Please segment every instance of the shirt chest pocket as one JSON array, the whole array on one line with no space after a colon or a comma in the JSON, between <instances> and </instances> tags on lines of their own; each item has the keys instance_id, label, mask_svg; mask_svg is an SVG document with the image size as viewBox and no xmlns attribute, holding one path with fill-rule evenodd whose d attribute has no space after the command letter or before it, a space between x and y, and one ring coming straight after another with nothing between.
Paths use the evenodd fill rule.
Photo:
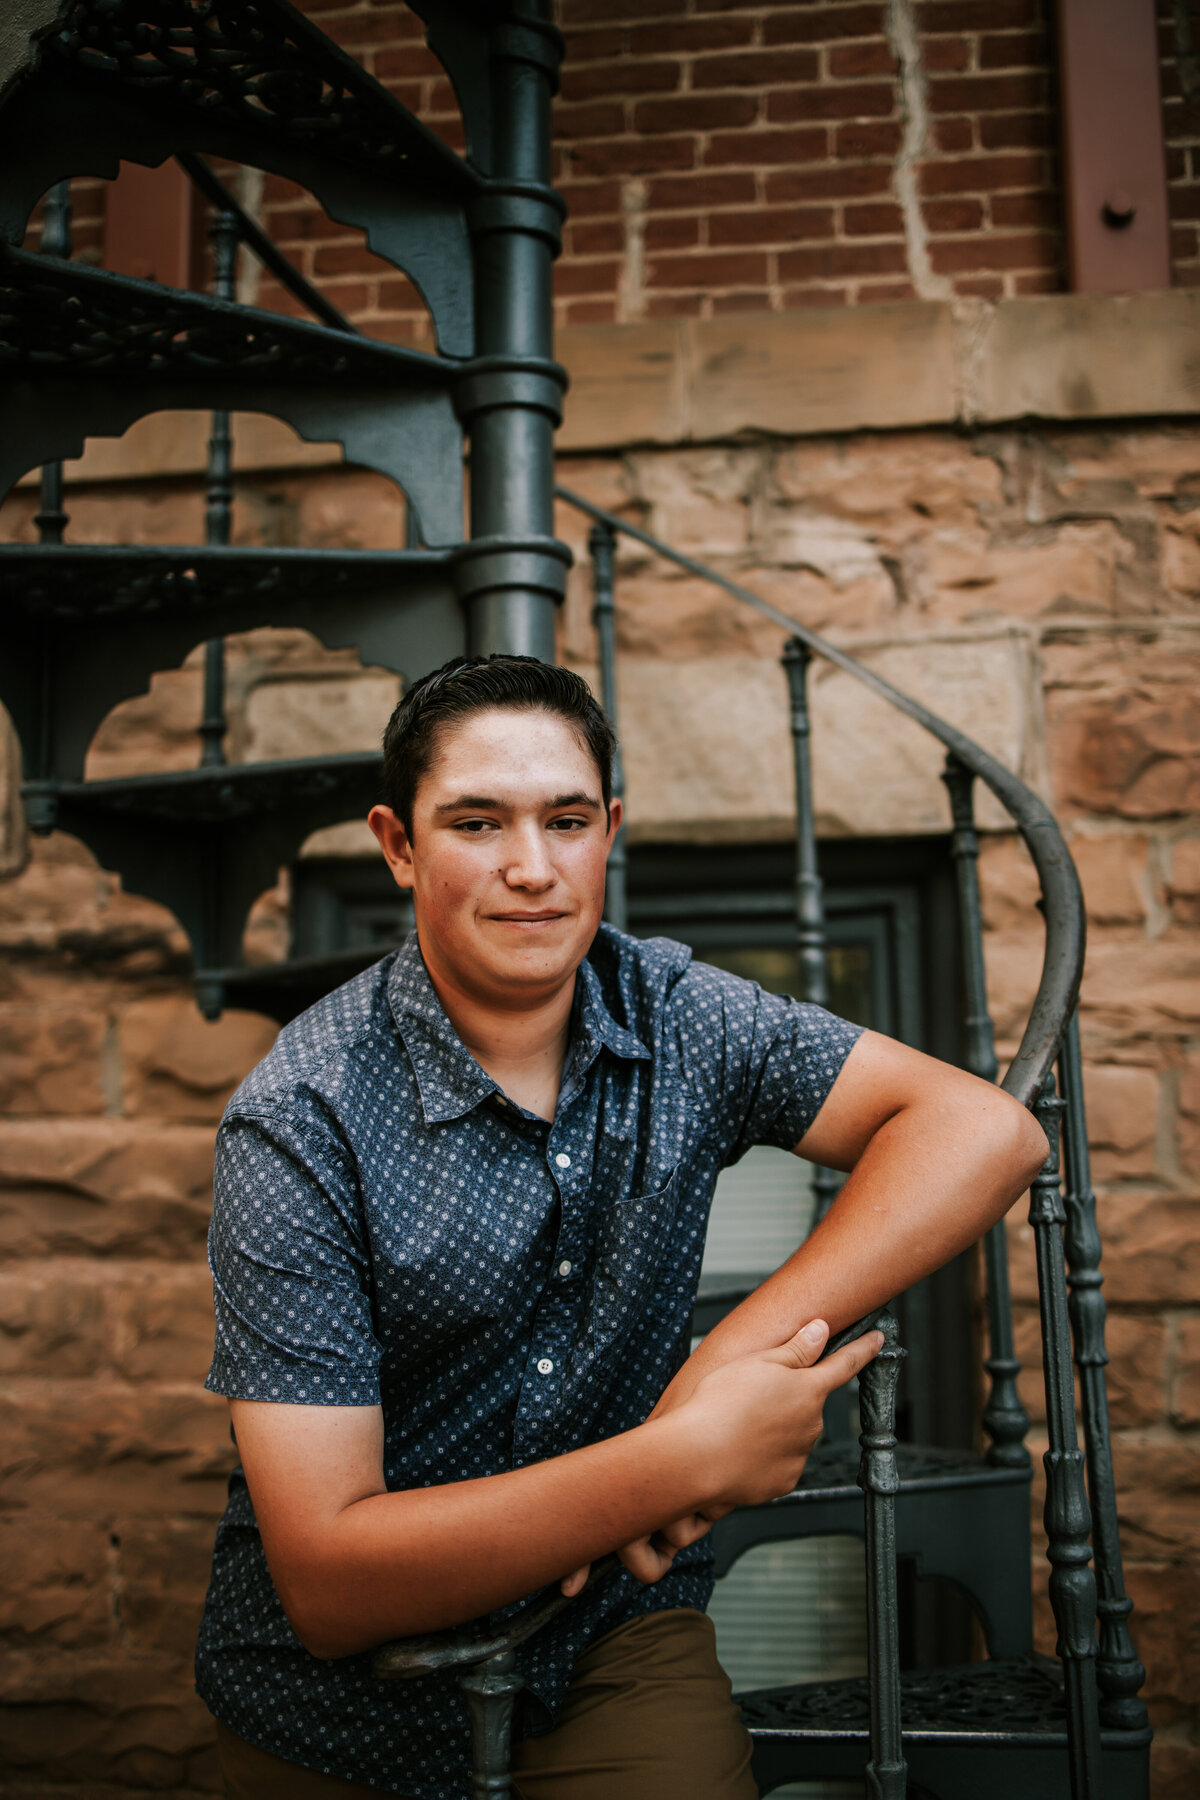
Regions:
<instances>
[{"instance_id":1,"label":"shirt chest pocket","mask_svg":"<svg viewBox=\"0 0 1200 1800\"><path fill-rule=\"evenodd\" d=\"M653 1192L614 1204L602 1221L598 1236L589 1334L591 1354L598 1358L619 1347L642 1315L644 1305L662 1268L678 1203L679 1171L677 1167Z\"/></svg>"}]
</instances>

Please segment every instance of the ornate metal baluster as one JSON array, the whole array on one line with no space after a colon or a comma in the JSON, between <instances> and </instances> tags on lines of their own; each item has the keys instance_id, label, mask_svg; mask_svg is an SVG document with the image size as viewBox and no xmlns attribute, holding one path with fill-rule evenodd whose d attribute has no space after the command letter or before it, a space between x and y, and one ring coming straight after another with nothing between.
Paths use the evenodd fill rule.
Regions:
<instances>
[{"instance_id":1,"label":"ornate metal baluster","mask_svg":"<svg viewBox=\"0 0 1200 1800\"><path fill-rule=\"evenodd\" d=\"M1044 1518L1051 1569L1049 1591L1058 1633L1057 1649L1063 1665L1067 1710L1069 1767L1073 1800L1098 1800L1101 1790L1101 1754L1097 1693L1096 1584L1090 1564L1089 1534L1091 1522L1076 1424L1063 1238L1066 1217L1059 1181L1059 1127L1063 1104L1049 1075L1035 1109L1048 1138L1049 1156L1032 1185L1029 1217L1036 1245L1049 1447L1044 1458L1047 1485Z\"/></svg>"},{"instance_id":2,"label":"ornate metal baluster","mask_svg":"<svg viewBox=\"0 0 1200 1800\"><path fill-rule=\"evenodd\" d=\"M494 1656L484 1663L460 1674L458 1681L466 1699L471 1718L472 1770L472 1800L511 1800L510 1755L512 1720L516 1698L525 1684L516 1667L516 1654L511 1650Z\"/></svg>"},{"instance_id":3,"label":"ornate metal baluster","mask_svg":"<svg viewBox=\"0 0 1200 1800\"><path fill-rule=\"evenodd\" d=\"M26 819L30 829L44 834L54 828L58 812L57 799L49 787L53 771L54 656L51 631L44 632L41 650L39 728L33 772L35 786L27 788L25 798ZM58 461L43 465L40 478L39 509L34 518L40 545L61 546L68 520L64 504L63 464ZM70 182L65 179L48 190L44 199L40 250L43 255L68 260L72 253Z\"/></svg>"},{"instance_id":4,"label":"ornate metal baluster","mask_svg":"<svg viewBox=\"0 0 1200 1800\"><path fill-rule=\"evenodd\" d=\"M65 179L49 189L44 200L40 250L42 254L64 260L71 258L72 249L70 183ZM34 519L41 544L62 544L68 517L64 509L63 467L60 461L42 466L40 487L40 508Z\"/></svg>"},{"instance_id":5,"label":"ornate metal baluster","mask_svg":"<svg viewBox=\"0 0 1200 1800\"><path fill-rule=\"evenodd\" d=\"M825 1006L829 1000L827 950L822 885L818 868L812 797L810 737L811 725L807 691L807 672L813 653L796 636L787 639L782 660L788 680L795 777L796 811L796 931L799 954L801 990L806 1000ZM814 1223L825 1216L837 1195L840 1185L833 1171L815 1165L813 1180L815 1203Z\"/></svg>"},{"instance_id":6,"label":"ornate metal baluster","mask_svg":"<svg viewBox=\"0 0 1200 1800\"><path fill-rule=\"evenodd\" d=\"M1108 1364L1105 1340L1106 1306L1102 1292L1101 1249L1091 1177L1083 1088L1078 1016L1074 1014L1060 1055L1060 1076L1066 1109L1063 1136L1067 1219L1065 1239L1069 1309L1080 1388L1101 1632L1096 1673L1101 1694L1101 1716L1104 1723L1131 1731L1148 1724L1147 1708L1137 1693L1146 1678L1127 1627L1132 1605L1124 1590L1104 1367Z\"/></svg>"},{"instance_id":7,"label":"ornate metal baluster","mask_svg":"<svg viewBox=\"0 0 1200 1800\"><path fill-rule=\"evenodd\" d=\"M872 1323L885 1333L884 1349L859 1374L860 1442L862 1453L856 1481L865 1495L868 1652L871 1757L864 1771L869 1800L906 1800L907 1776L901 1732L898 1605L894 1508L900 1480L896 1461L895 1400L901 1365L906 1353L898 1341L898 1328L892 1314L884 1314Z\"/></svg>"},{"instance_id":8,"label":"ornate metal baluster","mask_svg":"<svg viewBox=\"0 0 1200 1800\"><path fill-rule=\"evenodd\" d=\"M982 918L978 877L978 842L973 813L974 775L952 754L947 759L943 776L950 798L953 826L951 849L956 868L963 961L964 1015L964 1050L967 1069L992 1083L998 1074L992 1022L988 1010L982 936ZM985 1460L998 1467L1028 1468L1031 1459L1024 1443L1030 1420L1020 1398L1017 1383L1021 1363L1015 1358L1006 1227L1000 1220L983 1239L989 1352L985 1364L990 1386L982 1418L989 1442Z\"/></svg>"},{"instance_id":9,"label":"ornate metal baluster","mask_svg":"<svg viewBox=\"0 0 1200 1800\"><path fill-rule=\"evenodd\" d=\"M589 548L592 562L594 598L592 616L598 639L602 704L612 728L617 731L617 708L614 577L615 573L615 530L603 521L594 524L589 534ZM627 855L624 824L615 837L607 868L605 913L608 921L620 930L627 929ZM623 799L625 789L622 758L618 740L612 774L613 797Z\"/></svg>"},{"instance_id":10,"label":"ornate metal baluster","mask_svg":"<svg viewBox=\"0 0 1200 1800\"><path fill-rule=\"evenodd\" d=\"M233 492L231 415L226 411L214 411L209 442L205 526L207 545L228 546L231 537ZM225 712L225 650L222 638L205 643L203 717L198 731L202 741L201 766L218 766L225 763L224 740L228 728ZM232 212L222 209L216 211L209 231L214 251L213 294L220 300L235 300L239 241L238 221Z\"/></svg>"}]
</instances>

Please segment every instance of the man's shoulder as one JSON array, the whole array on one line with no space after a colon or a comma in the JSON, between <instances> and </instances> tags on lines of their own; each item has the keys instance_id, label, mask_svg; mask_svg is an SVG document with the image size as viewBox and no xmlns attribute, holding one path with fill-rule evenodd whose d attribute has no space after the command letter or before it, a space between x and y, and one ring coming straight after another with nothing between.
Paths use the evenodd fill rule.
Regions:
<instances>
[{"instance_id":1,"label":"man's shoulder","mask_svg":"<svg viewBox=\"0 0 1200 1800\"><path fill-rule=\"evenodd\" d=\"M226 1108L225 1120L241 1115L280 1113L303 1096L305 1112L318 1092L336 1113L338 1097L349 1079L360 1078L373 1066L370 1051L377 1041L381 1052L386 1043L388 1022L387 983L398 952L394 952L327 994L283 1027L270 1051L243 1080Z\"/></svg>"}]
</instances>

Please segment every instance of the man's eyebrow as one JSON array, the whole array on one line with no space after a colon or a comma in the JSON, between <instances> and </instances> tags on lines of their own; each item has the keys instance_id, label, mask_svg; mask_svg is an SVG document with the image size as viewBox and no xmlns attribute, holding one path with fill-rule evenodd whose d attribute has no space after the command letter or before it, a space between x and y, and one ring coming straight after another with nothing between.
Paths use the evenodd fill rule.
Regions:
<instances>
[{"instance_id":1,"label":"man's eyebrow","mask_svg":"<svg viewBox=\"0 0 1200 1800\"><path fill-rule=\"evenodd\" d=\"M477 795L463 794L450 801L438 805L434 810L438 815L463 810L501 810L504 803L497 798Z\"/></svg>"},{"instance_id":2,"label":"man's eyebrow","mask_svg":"<svg viewBox=\"0 0 1200 1800\"><path fill-rule=\"evenodd\" d=\"M467 810L492 811L506 810L506 802L499 798L478 795L462 794L452 800L438 805L435 809L435 814L440 815ZM548 809L553 810L571 807L579 807L599 812L602 804L596 798L583 792L579 791L558 796L547 803Z\"/></svg>"}]
</instances>

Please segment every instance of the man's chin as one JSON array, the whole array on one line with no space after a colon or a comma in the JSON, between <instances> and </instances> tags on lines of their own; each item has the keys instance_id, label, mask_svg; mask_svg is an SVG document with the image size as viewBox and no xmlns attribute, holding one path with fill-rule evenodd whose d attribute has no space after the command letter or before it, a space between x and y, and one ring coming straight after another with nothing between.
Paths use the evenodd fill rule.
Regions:
<instances>
[{"instance_id":1,"label":"man's chin","mask_svg":"<svg viewBox=\"0 0 1200 1800\"><path fill-rule=\"evenodd\" d=\"M541 931L523 927L510 931L486 934L486 951L481 959L492 978L502 984L551 986L571 976L585 957L593 934L582 935L575 920L561 919Z\"/></svg>"}]
</instances>

